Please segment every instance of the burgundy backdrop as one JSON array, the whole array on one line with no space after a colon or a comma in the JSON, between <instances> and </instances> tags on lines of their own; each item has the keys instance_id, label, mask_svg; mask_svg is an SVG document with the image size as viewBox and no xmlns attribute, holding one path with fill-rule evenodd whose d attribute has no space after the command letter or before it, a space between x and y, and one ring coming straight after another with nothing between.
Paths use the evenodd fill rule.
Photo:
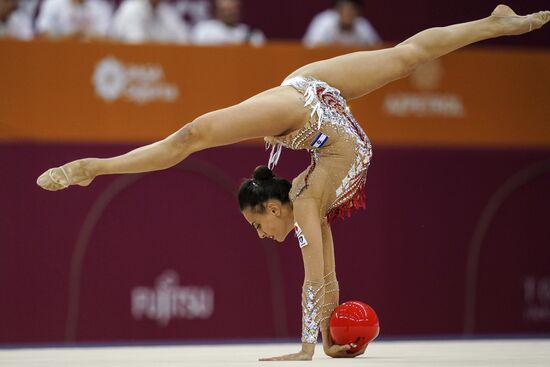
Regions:
<instances>
[{"instance_id":1,"label":"burgundy backdrop","mask_svg":"<svg viewBox=\"0 0 550 367\"><path fill-rule=\"evenodd\" d=\"M4 142L0 146L0 215L0 343L80 341L201 340L227 338L298 338L300 325L300 292L303 275L301 256L293 237L281 245L260 239L241 217L232 190L257 165L266 163L267 153L257 146L233 146L202 152L170 170L147 175L101 177L87 189L75 188L53 193L40 190L33 181L45 167L83 156L106 156L123 152L132 147L121 145L54 145ZM550 253L548 225L550 202L550 150L397 148L376 146L367 184L367 210L334 226L337 271L341 285L341 300L361 299L375 307L381 320L382 336L550 332ZM277 174L291 178L309 162L306 153L283 151Z\"/></svg>"}]
</instances>

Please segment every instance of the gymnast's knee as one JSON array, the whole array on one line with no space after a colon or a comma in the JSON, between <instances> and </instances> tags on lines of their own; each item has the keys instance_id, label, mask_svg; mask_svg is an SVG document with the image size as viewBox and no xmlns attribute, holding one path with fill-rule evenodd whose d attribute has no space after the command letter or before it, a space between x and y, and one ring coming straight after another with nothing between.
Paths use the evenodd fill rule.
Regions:
<instances>
[{"instance_id":1,"label":"gymnast's knee","mask_svg":"<svg viewBox=\"0 0 550 367\"><path fill-rule=\"evenodd\" d=\"M412 44L403 43L394 47L399 50L400 66L400 77L403 78L407 77L413 73L417 68L424 60L423 53L417 46Z\"/></svg>"},{"instance_id":2,"label":"gymnast's knee","mask_svg":"<svg viewBox=\"0 0 550 367\"><path fill-rule=\"evenodd\" d=\"M176 148L179 153L185 156L187 156L194 152L201 150L203 145L205 145L205 135L203 131L204 129L199 122L199 118L184 126L173 135L172 136L172 141Z\"/></svg>"}]
</instances>

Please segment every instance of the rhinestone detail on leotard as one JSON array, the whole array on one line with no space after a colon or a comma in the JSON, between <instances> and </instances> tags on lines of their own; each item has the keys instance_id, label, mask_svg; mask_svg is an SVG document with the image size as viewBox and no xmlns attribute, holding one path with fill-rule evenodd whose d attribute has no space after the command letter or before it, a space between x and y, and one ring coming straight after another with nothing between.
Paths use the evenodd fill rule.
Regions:
<instances>
[{"instance_id":1,"label":"rhinestone detail on leotard","mask_svg":"<svg viewBox=\"0 0 550 367\"><path fill-rule=\"evenodd\" d=\"M351 113L346 101L341 95L339 90L322 81L311 78L297 77L283 81L282 86L291 86L303 94L304 107L311 109L309 121L300 129L285 136L270 137L266 138L267 146L271 144L272 148L270 156L270 169L276 165L281 153L280 148L283 146L292 150L305 149L311 153L312 162L304 180L297 189L296 198L308 187L308 179L320 160L327 159L320 153L327 149L330 144L317 148L307 144L310 139L325 127L330 126L338 132L338 137L345 140L354 147L354 160L348 168L339 186L335 188L335 200L328 206L327 215L329 221L337 217L344 217L349 215L353 209L364 207L365 196L362 189L365 184L367 171L372 155L372 146L367 136ZM335 138L328 136L329 141Z\"/></svg>"}]
</instances>

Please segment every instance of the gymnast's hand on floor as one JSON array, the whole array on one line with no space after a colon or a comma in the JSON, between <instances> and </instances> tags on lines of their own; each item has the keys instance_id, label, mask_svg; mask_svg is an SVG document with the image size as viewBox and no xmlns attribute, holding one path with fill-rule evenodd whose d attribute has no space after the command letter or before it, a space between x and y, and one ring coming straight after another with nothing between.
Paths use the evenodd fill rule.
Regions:
<instances>
[{"instance_id":1,"label":"gymnast's hand on floor","mask_svg":"<svg viewBox=\"0 0 550 367\"><path fill-rule=\"evenodd\" d=\"M91 168L92 159L82 159L71 162L59 167L50 168L37 178L37 185L46 190L53 191L64 189L72 185L88 186L92 182L95 177Z\"/></svg>"},{"instance_id":2,"label":"gymnast's hand on floor","mask_svg":"<svg viewBox=\"0 0 550 367\"><path fill-rule=\"evenodd\" d=\"M302 343L302 350L297 353L289 354L276 357L266 358L261 358L258 360L263 361L305 361L312 360L315 348L315 344Z\"/></svg>"},{"instance_id":3,"label":"gymnast's hand on floor","mask_svg":"<svg viewBox=\"0 0 550 367\"><path fill-rule=\"evenodd\" d=\"M302 350L303 351L301 351L297 353L289 354L276 357L264 358L260 358L259 361L294 361L298 360L303 361L312 360L312 355Z\"/></svg>"}]
</instances>

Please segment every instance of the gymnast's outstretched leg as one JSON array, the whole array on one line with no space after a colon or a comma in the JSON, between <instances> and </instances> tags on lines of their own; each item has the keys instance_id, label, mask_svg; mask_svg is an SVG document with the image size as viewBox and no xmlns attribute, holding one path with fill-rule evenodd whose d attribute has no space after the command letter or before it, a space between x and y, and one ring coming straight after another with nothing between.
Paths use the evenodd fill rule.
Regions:
<instances>
[{"instance_id":1,"label":"gymnast's outstretched leg","mask_svg":"<svg viewBox=\"0 0 550 367\"><path fill-rule=\"evenodd\" d=\"M291 88L277 87L261 93L236 105L202 115L164 139L141 147L119 156L104 159L94 158L79 159L54 168L50 168L38 177L37 184L46 190L55 191L74 185L87 186L98 175L148 172L165 169L175 165L196 152L213 147L227 145L250 139L279 135L300 128L308 119L308 111L304 109L300 94Z\"/></svg>"},{"instance_id":2,"label":"gymnast's outstretched leg","mask_svg":"<svg viewBox=\"0 0 550 367\"><path fill-rule=\"evenodd\" d=\"M309 64L297 70L288 77L299 76L310 76L322 80L339 89L344 97L349 100L360 97L394 80L402 78L408 75L420 64L435 59L467 45L480 41L501 36L522 34L541 27L550 20L550 11L544 11L524 16L517 16L512 9L504 5L498 5L490 16L479 20L443 27L431 28L420 32L394 47L380 50L357 52Z\"/></svg>"},{"instance_id":3,"label":"gymnast's outstretched leg","mask_svg":"<svg viewBox=\"0 0 550 367\"><path fill-rule=\"evenodd\" d=\"M307 120L308 113L298 92L289 87L278 87L259 94L237 105L203 115L165 139L116 157L105 159L81 159L47 170L37 180L38 185L45 189L54 191L75 185L87 186L98 174L133 173L159 170L173 166L194 152L212 147L226 145L253 138L280 135L300 128ZM434 59L475 42L499 36L521 34L542 27L550 18L550 12L546 11L518 17L508 6L499 5L489 17L475 21L426 30L389 49L358 52L306 65L289 76L311 76L322 80L338 88L346 99L358 98L392 81L406 76L420 64Z\"/></svg>"}]
</instances>

